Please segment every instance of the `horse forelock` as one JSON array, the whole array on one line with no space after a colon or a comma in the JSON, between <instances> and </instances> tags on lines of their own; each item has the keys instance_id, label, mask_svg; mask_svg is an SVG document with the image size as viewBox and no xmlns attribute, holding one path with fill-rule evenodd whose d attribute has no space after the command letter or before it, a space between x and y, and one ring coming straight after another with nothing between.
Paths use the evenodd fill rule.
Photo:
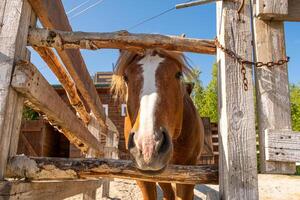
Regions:
<instances>
[{"instance_id":1,"label":"horse forelock","mask_svg":"<svg viewBox=\"0 0 300 200\"><path fill-rule=\"evenodd\" d=\"M130 63L134 62L134 59L138 56L142 56L151 55L155 52L156 52L161 55L166 57L166 59L172 59L176 61L182 72L185 76L190 77L192 76L192 69L183 53L182 52L172 51L168 51L161 49L148 49L142 54L133 51L129 51L125 50L121 51L120 55L118 59L116 67L114 71L114 74L112 78L111 93L112 91L113 97L117 100L124 101L126 100L127 92L126 83L124 79L124 74L126 70Z\"/></svg>"}]
</instances>

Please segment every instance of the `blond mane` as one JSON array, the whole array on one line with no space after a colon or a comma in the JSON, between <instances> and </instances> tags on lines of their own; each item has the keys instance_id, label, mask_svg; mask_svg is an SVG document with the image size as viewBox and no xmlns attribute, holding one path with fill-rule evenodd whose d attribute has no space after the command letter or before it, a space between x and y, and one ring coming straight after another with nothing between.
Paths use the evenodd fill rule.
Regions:
<instances>
[{"instance_id":1,"label":"blond mane","mask_svg":"<svg viewBox=\"0 0 300 200\"><path fill-rule=\"evenodd\" d=\"M112 77L111 92L113 96L116 100L125 101L126 99L127 94L127 90L125 81L123 77L126 69L129 63L136 55L140 55L141 54L136 52L130 51L125 50L127 51L122 50L118 59L117 64ZM154 50L155 51L160 54L170 58L173 59L178 62L182 72L186 77L190 77L192 76L192 72L191 68L182 52L170 51L168 51L160 49L147 49L143 54L143 55L152 54Z\"/></svg>"}]
</instances>

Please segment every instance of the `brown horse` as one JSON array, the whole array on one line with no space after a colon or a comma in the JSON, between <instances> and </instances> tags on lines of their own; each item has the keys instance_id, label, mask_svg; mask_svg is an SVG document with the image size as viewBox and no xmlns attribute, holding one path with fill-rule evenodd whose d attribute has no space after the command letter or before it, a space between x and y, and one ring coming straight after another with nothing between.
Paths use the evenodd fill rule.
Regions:
<instances>
[{"instance_id":1,"label":"brown horse","mask_svg":"<svg viewBox=\"0 0 300 200\"><path fill-rule=\"evenodd\" d=\"M115 95L119 98L123 98L127 104L127 115L125 119L125 140L129 151L138 169L144 173L157 174L161 172L166 168L168 164L195 165L204 143L204 130L202 122L191 99L186 86L182 79L184 75L189 75L190 71L185 58L182 53L166 51L159 49L148 49L142 54L126 51L121 52L113 79L112 88ZM186 200L193 199L194 193L193 194L194 185L159 183L163 191L164 199L181 199ZM156 188L156 183L151 182L137 181L138 185L142 191L144 200L153 200L157 199Z\"/></svg>"}]
</instances>

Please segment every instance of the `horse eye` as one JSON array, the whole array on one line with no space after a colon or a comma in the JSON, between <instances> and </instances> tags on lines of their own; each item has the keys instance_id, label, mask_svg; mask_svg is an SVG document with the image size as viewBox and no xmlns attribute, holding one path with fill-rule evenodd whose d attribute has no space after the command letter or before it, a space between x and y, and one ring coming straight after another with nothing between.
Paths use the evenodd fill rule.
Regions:
<instances>
[{"instance_id":1,"label":"horse eye","mask_svg":"<svg viewBox=\"0 0 300 200\"><path fill-rule=\"evenodd\" d=\"M177 72L175 76L177 79L181 79L183 76L182 72Z\"/></svg>"},{"instance_id":2,"label":"horse eye","mask_svg":"<svg viewBox=\"0 0 300 200\"><path fill-rule=\"evenodd\" d=\"M126 83L128 83L128 78L125 74L123 77L123 78Z\"/></svg>"}]
</instances>

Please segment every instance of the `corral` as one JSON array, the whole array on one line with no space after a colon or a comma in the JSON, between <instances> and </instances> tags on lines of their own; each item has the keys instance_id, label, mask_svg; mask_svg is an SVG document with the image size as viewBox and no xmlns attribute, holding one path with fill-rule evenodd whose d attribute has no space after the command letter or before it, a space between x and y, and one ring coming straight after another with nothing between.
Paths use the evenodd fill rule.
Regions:
<instances>
[{"instance_id":1,"label":"corral","mask_svg":"<svg viewBox=\"0 0 300 200\"><path fill-rule=\"evenodd\" d=\"M295 174L295 162L300 161L300 135L291 130L287 68L288 59L285 52L284 21L300 21L300 3L296 0L265 0L217 1L217 40L205 40L153 34L134 34L123 31L108 33L73 32L60 0L5 0L0 2L0 18L2 22L0 29L1 92L0 101L0 197L8 199L38 199L51 197L64 182L59 181L70 179L66 192L55 198L59 199L99 187L101 181L93 179L101 177L117 177L153 181L195 183L220 183L219 199L258 199L258 177L257 172L255 116L252 76L254 70L260 144L260 171L265 174ZM111 120L105 116L101 102L80 53L79 48L95 50L101 48L113 48L140 51L153 47L177 51L183 51L217 55L219 84L219 172L214 166L181 166L171 165L161 176L147 176L138 172L128 160L117 160L118 132ZM22 156L16 156L23 107L24 103L39 112L73 144L87 155L86 159L29 158ZM70 103L76 111L78 116L66 105L53 88L30 61L30 52L25 46L32 46L45 61L57 77L68 95ZM106 145L100 145L100 135L106 136ZM24 182L15 182L8 178L25 178ZM37 17L44 28L36 28ZM254 40L253 42L251 29L252 19L254 28ZM51 48L55 48L62 63ZM97 158L103 153L107 159ZM44 180L38 186L35 180ZM102 181L107 189L109 182ZM24 190L33 190L28 195ZM53 179L58 182L44 181ZM201 1L197 4L213 0Z\"/></svg>"}]
</instances>

